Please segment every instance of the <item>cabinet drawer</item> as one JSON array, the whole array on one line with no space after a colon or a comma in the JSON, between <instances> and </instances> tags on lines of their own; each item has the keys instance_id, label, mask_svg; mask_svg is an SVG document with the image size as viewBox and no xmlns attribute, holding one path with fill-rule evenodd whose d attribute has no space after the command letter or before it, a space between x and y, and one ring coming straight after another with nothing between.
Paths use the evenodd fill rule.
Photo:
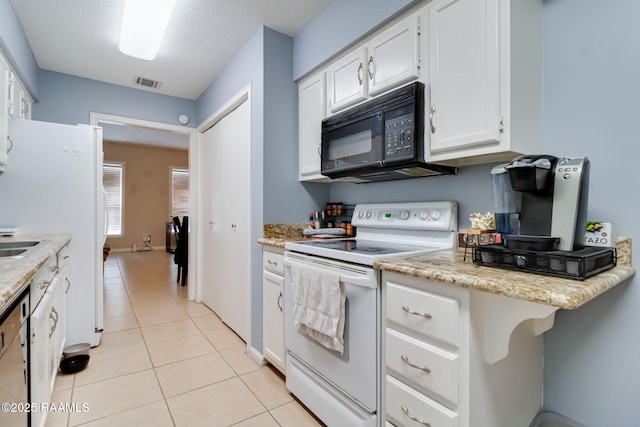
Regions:
<instances>
[{"instance_id":1,"label":"cabinet drawer","mask_svg":"<svg viewBox=\"0 0 640 427\"><path fill-rule=\"evenodd\" d=\"M386 301L387 319L409 329L421 334L432 337L447 343L459 346L459 302L455 299L438 295L428 292L392 283L386 283Z\"/></svg>"},{"instance_id":2,"label":"cabinet drawer","mask_svg":"<svg viewBox=\"0 0 640 427\"><path fill-rule=\"evenodd\" d=\"M387 368L411 382L422 392L430 391L455 404L458 404L458 356L442 350L400 333L387 327L386 334L385 355Z\"/></svg>"},{"instance_id":3,"label":"cabinet drawer","mask_svg":"<svg viewBox=\"0 0 640 427\"><path fill-rule=\"evenodd\" d=\"M271 252L265 250L263 253L263 265L264 269L284 276L284 255L282 254Z\"/></svg>"},{"instance_id":4,"label":"cabinet drawer","mask_svg":"<svg viewBox=\"0 0 640 427\"><path fill-rule=\"evenodd\" d=\"M385 400L386 414L394 425L403 426L409 426L428 425L432 427L458 427L458 414L441 405L425 396L403 383L392 377L387 375L386 378L386 393Z\"/></svg>"}]
</instances>

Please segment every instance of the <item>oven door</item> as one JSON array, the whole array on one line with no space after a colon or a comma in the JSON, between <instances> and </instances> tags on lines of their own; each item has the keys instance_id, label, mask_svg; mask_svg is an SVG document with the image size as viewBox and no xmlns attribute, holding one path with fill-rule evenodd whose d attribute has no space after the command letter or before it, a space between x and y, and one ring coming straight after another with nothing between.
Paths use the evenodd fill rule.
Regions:
<instances>
[{"instance_id":1,"label":"oven door","mask_svg":"<svg viewBox=\"0 0 640 427\"><path fill-rule=\"evenodd\" d=\"M288 352L287 358L294 357L321 378L354 400L370 413L375 413L377 408L379 345L379 321L380 309L378 279L377 272L369 267L339 262L290 252L285 252L284 326L285 332L285 346ZM346 293L344 337L344 351L342 355L325 347L296 328L293 319L293 297L292 266L295 264L330 270L341 274L340 280L345 286ZM304 399L298 396L306 405L310 406ZM289 373L287 369L287 382L289 382Z\"/></svg>"},{"instance_id":2,"label":"oven door","mask_svg":"<svg viewBox=\"0 0 640 427\"><path fill-rule=\"evenodd\" d=\"M374 170L381 167L384 156L383 149L383 113L379 111L362 114L358 116L335 121L335 117L323 122L322 136L321 169L322 174L333 178L348 176L354 171L363 172Z\"/></svg>"}]
</instances>

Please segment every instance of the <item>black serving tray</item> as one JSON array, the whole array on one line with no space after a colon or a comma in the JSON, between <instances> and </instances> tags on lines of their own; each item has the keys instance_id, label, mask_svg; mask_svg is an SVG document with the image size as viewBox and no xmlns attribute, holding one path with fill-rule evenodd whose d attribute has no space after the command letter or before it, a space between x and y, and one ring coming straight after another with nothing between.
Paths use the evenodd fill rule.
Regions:
<instances>
[{"instance_id":1,"label":"black serving tray","mask_svg":"<svg viewBox=\"0 0 640 427\"><path fill-rule=\"evenodd\" d=\"M612 268L616 265L617 255L616 248L589 247L576 251L534 251L510 249L500 245L482 245L473 248L473 260L475 264L525 272L581 280L585 279L601 272Z\"/></svg>"}]
</instances>

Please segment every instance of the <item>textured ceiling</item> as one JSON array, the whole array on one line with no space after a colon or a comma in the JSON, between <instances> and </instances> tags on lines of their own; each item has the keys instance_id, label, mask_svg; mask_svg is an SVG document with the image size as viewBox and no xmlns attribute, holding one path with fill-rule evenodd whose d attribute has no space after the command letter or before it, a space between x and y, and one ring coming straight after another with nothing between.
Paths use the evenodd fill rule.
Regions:
<instances>
[{"instance_id":1,"label":"textured ceiling","mask_svg":"<svg viewBox=\"0 0 640 427\"><path fill-rule=\"evenodd\" d=\"M188 99L197 99L229 61L262 25L294 37L302 28L329 5L333 0L178 0L176 7L156 59L148 62L119 53L118 44L123 0L10 0L13 6L40 68L128 87L140 87L133 84L135 75L163 82L159 89L141 89Z\"/></svg>"}]
</instances>

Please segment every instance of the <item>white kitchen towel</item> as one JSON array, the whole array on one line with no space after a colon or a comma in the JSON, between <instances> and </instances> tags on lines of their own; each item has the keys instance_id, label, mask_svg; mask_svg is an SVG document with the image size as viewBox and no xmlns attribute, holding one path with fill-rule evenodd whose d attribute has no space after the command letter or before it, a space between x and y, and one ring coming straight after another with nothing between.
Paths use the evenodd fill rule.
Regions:
<instances>
[{"instance_id":1,"label":"white kitchen towel","mask_svg":"<svg viewBox=\"0 0 640 427\"><path fill-rule=\"evenodd\" d=\"M345 307L346 295L344 284L340 282L338 273L306 266L295 263L292 266L293 290L293 320L296 327L303 332L326 347L343 355L344 347L344 342L343 338L345 321Z\"/></svg>"}]
</instances>

